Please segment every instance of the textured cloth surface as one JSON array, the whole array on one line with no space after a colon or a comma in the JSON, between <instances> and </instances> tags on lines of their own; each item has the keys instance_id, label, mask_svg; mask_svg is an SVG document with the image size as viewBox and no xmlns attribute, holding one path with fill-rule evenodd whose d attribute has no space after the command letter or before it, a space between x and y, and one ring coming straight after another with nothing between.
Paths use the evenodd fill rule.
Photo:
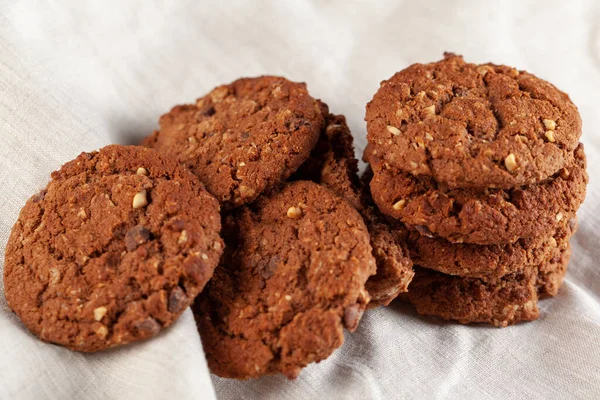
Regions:
<instances>
[{"instance_id":1,"label":"textured cloth surface","mask_svg":"<svg viewBox=\"0 0 600 400\"><path fill-rule=\"evenodd\" d=\"M11 227L27 198L46 185L50 172L80 153L111 143L134 143L157 127L157 118L175 104L192 101L215 86L245 75L278 74L307 83L311 93L329 103L332 112L346 114L360 154L365 143L364 106L378 88L378 83L409 64L440 59L444 50L463 54L468 61L505 63L534 73L569 93L581 111L590 178L587 199L579 213L580 228L573 240L573 256L565 284L556 298L541 302L541 319L501 330L485 326L467 327L420 317L400 302L368 312L355 334L346 334L346 344L327 360L304 369L297 380L290 383L278 375L244 383L209 376L191 313L187 311L179 322L152 341L87 356L41 342L30 335L9 310L0 288L0 399L54 399L175 398L271 399L506 398L600 398L600 227L600 182L600 106L596 96L600 85L600 3L595 0L576 1L544 0L489 2L460 0L351 2L343 1L250 2L152 1L26 1L0 0L0 261Z\"/></svg>"}]
</instances>

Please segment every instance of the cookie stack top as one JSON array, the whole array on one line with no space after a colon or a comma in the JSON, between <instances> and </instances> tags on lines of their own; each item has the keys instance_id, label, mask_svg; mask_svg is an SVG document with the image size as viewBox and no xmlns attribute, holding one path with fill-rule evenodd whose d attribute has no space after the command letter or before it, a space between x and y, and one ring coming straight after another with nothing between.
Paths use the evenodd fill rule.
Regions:
<instances>
[{"instance_id":1,"label":"cookie stack top","mask_svg":"<svg viewBox=\"0 0 600 400\"><path fill-rule=\"evenodd\" d=\"M478 65L466 63L461 57L446 53L443 60L429 64L414 64L385 81L367 106L366 116L369 144L364 156L374 170L374 176L371 186L374 199L382 211L417 229L426 236L440 236L452 242L484 244L511 243L518 239L552 234L561 219L572 217L583 200L587 178L585 171L585 156L579 141L582 123L577 109L568 96L549 83L529 73L508 67L491 64Z\"/></svg>"}]
</instances>

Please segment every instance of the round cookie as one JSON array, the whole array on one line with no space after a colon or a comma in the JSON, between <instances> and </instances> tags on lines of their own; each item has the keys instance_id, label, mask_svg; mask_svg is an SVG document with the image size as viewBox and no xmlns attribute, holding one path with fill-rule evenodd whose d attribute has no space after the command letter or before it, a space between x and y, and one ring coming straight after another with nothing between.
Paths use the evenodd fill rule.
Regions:
<instances>
[{"instance_id":1,"label":"round cookie","mask_svg":"<svg viewBox=\"0 0 600 400\"><path fill-rule=\"evenodd\" d=\"M281 77L263 76L255 78L244 78L216 88L194 104L177 106L160 118L160 129L144 140L143 144L176 159L197 175L207 188L221 203L226 210L254 201L261 193L288 178L307 158L318 139L324 120L317 103L308 93L305 84L291 82Z\"/></svg>"},{"instance_id":2,"label":"round cookie","mask_svg":"<svg viewBox=\"0 0 600 400\"><path fill-rule=\"evenodd\" d=\"M343 343L343 327L351 331L356 329L369 298L364 286L369 276L375 273L375 261L372 256L368 232L359 214L343 199L318 184L306 180L286 184L261 197L251 205L236 210L224 220L225 254L206 290L198 297L193 308L211 372L223 377L246 379L280 372L289 378L295 378L307 364L325 359Z\"/></svg>"},{"instance_id":3,"label":"round cookie","mask_svg":"<svg viewBox=\"0 0 600 400\"><path fill-rule=\"evenodd\" d=\"M330 114L326 105L321 102L322 112L326 117L326 123L319 140L308 159L290 179L311 180L326 187L347 200L362 216L369 232L370 240L377 266L377 272L367 280L366 288L371 298L367 308L372 308L382 305L387 305L401 293L405 293L414 274L406 245L406 235L389 229L382 215L375 209L368 192L368 185L363 185L358 176L358 162L354 155L353 137L346 123L344 116Z\"/></svg>"},{"instance_id":4,"label":"round cookie","mask_svg":"<svg viewBox=\"0 0 600 400\"><path fill-rule=\"evenodd\" d=\"M582 144L580 144L571 156L569 163L554 176L538 184L508 190L494 189L450 189L428 178L416 178L410 174L392 170L367 148L367 154L371 161L374 175L370 185L374 201L382 212L403 222L408 226L418 230L422 235L431 237L436 236L444 238L453 243L496 244L505 244L514 242L520 238L544 237L552 235L561 220L573 216L584 199L588 177L585 170L586 160Z\"/></svg>"},{"instance_id":5,"label":"round cookie","mask_svg":"<svg viewBox=\"0 0 600 400\"><path fill-rule=\"evenodd\" d=\"M570 237L574 234L577 226L576 219L564 219L552 236L526 239L520 239L511 244L499 245L454 244L440 238L429 238L421 235L417 232L411 232L407 240L411 251L411 257L415 263L425 268L432 269L447 274L491 280L516 272L530 266L537 266L547 262L559 255L567 248Z\"/></svg>"},{"instance_id":6,"label":"round cookie","mask_svg":"<svg viewBox=\"0 0 600 400\"><path fill-rule=\"evenodd\" d=\"M218 201L206 191L196 177L174 161L164 158L154 150L141 147L111 145L96 152L82 154L52 174L52 179L44 190L28 200L14 226L6 249L4 275L5 294L9 305L29 330L44 341L59 344L78 351L91 352L151 337L175 321L190 304L211 277L222 252L223 243L219 235L221 226Z\"/></svg>"},{"instance_id":7,"label":"round cookie","mask_svg":"<svg viewBox=\"0 0 600 400\"><path fill-rule=\"evenodd\" d=\"M493 187L506 189L540 182L555 174L569 162L569 155L577 146L581 132L581 120L577 109L568 96L549 83L529 73L504 66L489 64L480 65L465 63L462 57L447 53L441 61L428 64L414 64L383 82L366 109L368 140L382 161L389 164L391 168L417 176L429 177L450 188Z\"/></svg>"},{"instance_id":8,"label":"round cookie","mask_svg":"<svg viewBox=\"0 0 600 400\"><path fill-rule=\"evenodd\" d=\"M537 305L538 297L547 297L556 294L566 271L570 254L570 247L566 248L560 256L539 267L529 267L522 271L504 276L496 280L487 282L476 278L466 278L448 275L435 271L422 268L415 268L415 276L408 290L408 299L416 308L418 314L437 316L443 319L457 321L464 324L471 323L487 323L500 327L504 327L522 321L530 321L538 318L539 312Z\"/></svg>"}]
</instances>

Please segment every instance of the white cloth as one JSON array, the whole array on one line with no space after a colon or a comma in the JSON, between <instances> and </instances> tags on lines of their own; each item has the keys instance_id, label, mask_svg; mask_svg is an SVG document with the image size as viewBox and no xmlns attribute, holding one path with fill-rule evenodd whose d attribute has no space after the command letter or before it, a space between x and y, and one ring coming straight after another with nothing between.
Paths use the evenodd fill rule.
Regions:
<instances>
[{"instance_id":1,"label":"white cloth","mask_svg":"<svg viewBox=\"0 0 600 400\"><path fill-rule=\"evenodd\" d=\"M475 62L493 61L528 70L568 91L582 113L591 180L586 201L580 212L580 230L572 241L574 253L565 284L556 298L543 301L540 320L504 329L464 326L418 317L411 308L400 304L367 312L356 333L346 335L346 343L327 360L304 369L295 382L276 376L243 383L209 376L191 314L188 310L178 323L154 340L93 355L80 354L40 342L27 332L8 308L0 290L0 399L72 399L157 398L200 399L216 397L226 399L260 399L517 398L600 398L600 236L600 185L595 178L600 170L600 109L597 94L600 84L600 3L596 0L469 1L465 0L348 2L344 1L253 2L181 1L0 1L0 261L11 227L27 198L46 185L50 172L78 154L111 143L132 143L154 130L159 116L175 104L192 101L216 85L243 76L271 73L307 82L311 93L327 102L333 112L345 114L354 133L359 155L364 145L364 107L378 87L378 83L411 63L438 60L444 51L454 51Z\"/></svg>"}]
</instances>

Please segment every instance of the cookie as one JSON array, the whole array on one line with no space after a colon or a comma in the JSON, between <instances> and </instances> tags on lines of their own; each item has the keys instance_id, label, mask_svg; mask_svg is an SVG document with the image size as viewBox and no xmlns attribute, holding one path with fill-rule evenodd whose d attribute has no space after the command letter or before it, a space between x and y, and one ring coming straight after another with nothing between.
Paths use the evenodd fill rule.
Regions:
<instances>
[{"instance_id":1,"label":"cookie","mask_svg":"<svg viewBox=\"0 0 600 400\"><path fill-rule=\"evenodd\" d=\"M143 145L154 148L165 155L175 158L196 174L206 187L221 203L226 210L254 201L262 192L287 179L307 158L318 139L324 124L324 118L317 103L308 93L305 84L292 82L282 77L263 76L255 78L244 78L216 88L194 104L177 106L159 119L160 129L144 140Z\"/></svg>"},{"instance_id":2,"label":"cookie","mask_svg":"<svg viewBox=\"0 0 600 400\"><path fill-rule=\"evenodd\" d=\"M154 150L141 147L111 145L96 152L82 154L52 174L52 178L45 189L28 200L14 226L6 249L4 275L5 294L10 307L31 332L45 341L59 344L78 351L91 352L151 337L174 322L189 305L211 277L222 252L223 244L219 234L221 226L218 201L206 191L196 177L174 161L164 158Z\"/></svg>"},{"instance_id":3,"label":"cookie","mask_svg":"<svg viewBox=\"0 0 600 400\"><path fill-rule=\"evenodd\" d=\"M374 175L370 185L374 201L382 212L401 221L410 227L419 231L422 235L431 237L436 236L444 238L453 243L496 244L505 244L514 242L520 238L551 236L562 219L572 217L584 200L588 178L586 171L586 160L582 143L575 150L568 164L555 175L548 179L537 184L513 189L451 189L434 181L430 178L417 178L410 174L391 169L368 149L367 154L371 161Z\"/></svg>"},{"instance_id":4,"label":"cookie","mask_svg":"<svg viewBox=\"0 0 600 400\"><path fill-rule=\"evenodd\" d=\"M556 294L564 276L570 255L570 246L560 256L539 267L529 267L522 271L507 275L494 281L485 281L475 278L466 278L448 275L423 268L415 268L415 276L408 290L408 299L416 308L418 314L436 316L446 320L454 320L464 324L471 323L488 323L496 326L503 327L522 321L530 321L538 318L538 291L541 298Z\"/></svg>"},{"instance_id":5,"label":"cookie","mask_svg":"<svg viewBox=\"0 0 600 400\"><path fill-rule=\"evenodd\" d=\"M425 268L432 269L446 274L467 277L480 278L484 280L494 280L510 273L514 273L527 267L540 265L554 258L566 249L570 238L575 232L577 225L576 220L564 218L552 236L517 240L515 243L503 245L454 244L439 238L429 238L421 235L417 232L411 232L407 240L411 250L411 257L415 263Z\"/></svg>"},{"instance_id":6,"label":"cookie","mask_svg":"<svg viewBox=\"0 0 600 400\"><path fill-rule=\"evenodd\" d=\"M325 128L322 132L319 140L308 159L290 179L311 180L326 187L345 199L358 210L364 220L370 235L370 240L377 266L377 273L370 277L366 284L366 288L371 298L367 308L373 308L380 305L387 305L400 293L406 292L413 275L412 264L406 245L406 237L399 232L390 230L380 214L375 208L368 193L363 192L364 187L358 176L358 162L355 157L354 152L353 137L348 127L344 116L330 114L326 105L321 102L322 111L326 118Z\"/></svg>"},{"instance_id":7,"label":"cookie","mask_svg":"<svg viewBox=\"0 0 600 400\"><path fill-rule=\"evenodd\" d=\"M251 205L238 209L225 218L224 233L226 248L223 258L207 288L197 299L193 308L209 366L212 372L222 377L246 379L280 372L289 378L295 378L307 364L325 359L343 343L343 328L355 331L369 298L364 286L369 276L375 273L375 261L372 256L368 232L359 214L349 203L324 187L310 181L297 181L285 185L261 197Z\"/></svg>"},{"instance_id":8,"label":"cookie","mask_svg":"<svg viewBox=\"0 0 600 400\"><path fill-rule=\"evenodd\" d=\"M366 107L367 137L375 152L394 171L398 170L419 177L428 177L452 189L458 188L487 187L506 189L542 182L569 164L569 155L577 146L581 132L581 120L577 109L568 96L549 83L527 72L492 64L477 65L464 62L462 57L447 53L441 61L428 64L415 64L397 73L388 80L382 82L380 88Z\"/></svg>"}]
</instances>

